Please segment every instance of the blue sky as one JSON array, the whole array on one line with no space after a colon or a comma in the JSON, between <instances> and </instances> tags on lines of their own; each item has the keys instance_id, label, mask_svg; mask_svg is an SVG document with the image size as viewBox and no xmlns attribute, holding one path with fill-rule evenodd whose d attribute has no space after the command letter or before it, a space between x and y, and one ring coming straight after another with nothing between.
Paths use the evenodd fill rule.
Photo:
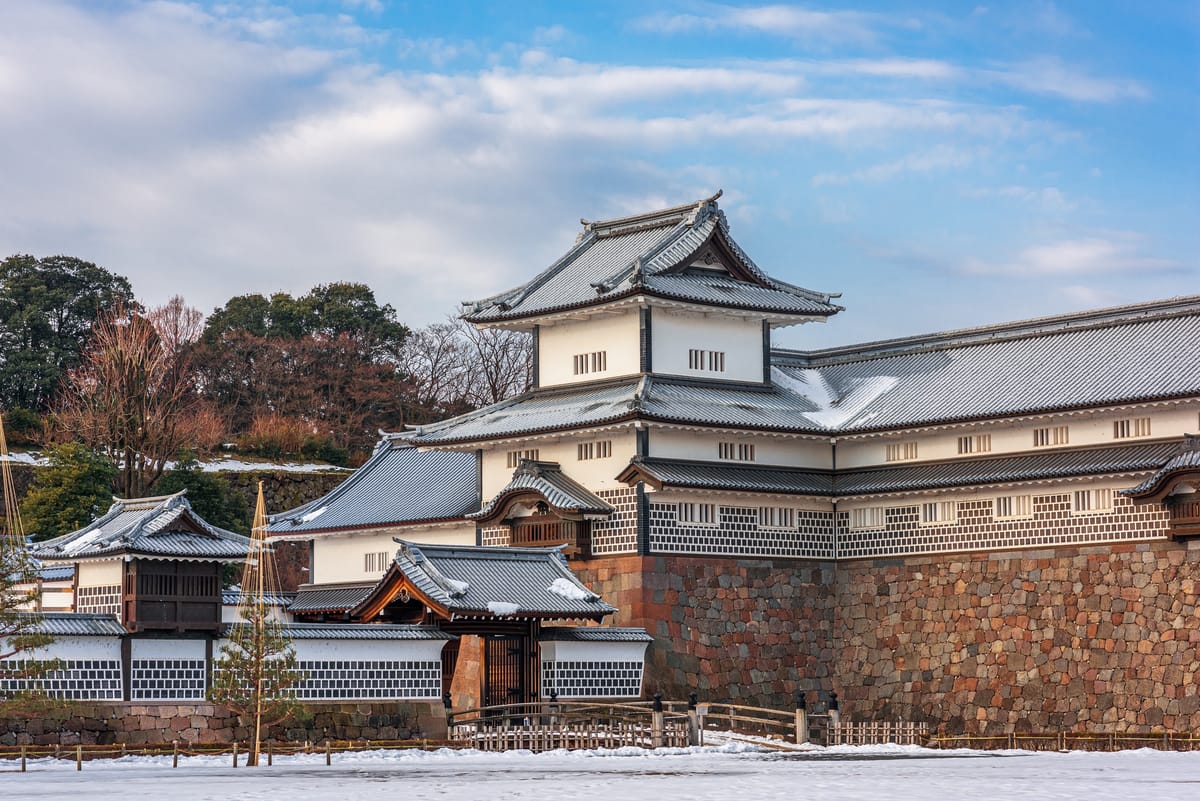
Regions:
<instances>
[{"instance_id":1,"label":"blue sky","mask_svg":"<svg viewBox=\"0 0 1200 801\"><path fill-rule=\"evenodd\" d=\"M842 344L1200 292L1200 6L1194 3L1042 2L822 5L661 2L428 3L375 0L312 2L40 2L0 4L0 253L68 253L129 276L142 300L154 305L177 293L206 312L236 293L307 290L329 280L365 281L411 325L452 314L459 302L520 284L570 246L580 217L595 219L685 202L722 189L734 236L766 271L797 284L842 294L847 311L826 325L787 329L779 339L798 348Z\"/></svg>"}]
</instances>

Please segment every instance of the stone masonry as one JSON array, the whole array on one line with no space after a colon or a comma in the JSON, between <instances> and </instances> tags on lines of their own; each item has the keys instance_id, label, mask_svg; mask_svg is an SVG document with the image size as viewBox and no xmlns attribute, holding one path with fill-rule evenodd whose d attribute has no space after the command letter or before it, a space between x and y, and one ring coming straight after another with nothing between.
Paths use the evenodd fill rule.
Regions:
<instances>
[{"instance_id":1,"label":"stone masonry","mask_svg":"<svg viewBox=\"0 0 1200 801\"><path fill-rule=\"evenodd\" d=\"M97 744L160 745L178 741L182 744L226 743L248 739L252 734L250 727L243 725L224 708L211 704L81 702L70 706L53 719L0 719L0 745L54 745ZM325 740L361 740L445 739L447 735L445 710L440 702L393 702L389 703L305 703L303 714L291 722L271 727L267 739L297 742L321 742Z\"/></svg>"},{"instance_id":2,"label":"stone masonry","mask_svg":"<svg viewBox=\"0 0 1200 801\"><path fill-rule=\"evenodd\" d=\"M698 557L630 556L588 560L574 565L583 580L621 610L614 624L643 626L656 638L648 656L646 690L678 698L695 689L703 699L790 708L799 689L813 702L835 688L843 700L842 713L859 720L905 719L946 725L949 732L986 732L1072 730L1129 732L1200 731L1200 624L1195 593L1200 586L1200 546L1164 540L1143 543L840 562Z\"/></svg>"}]
</instances>

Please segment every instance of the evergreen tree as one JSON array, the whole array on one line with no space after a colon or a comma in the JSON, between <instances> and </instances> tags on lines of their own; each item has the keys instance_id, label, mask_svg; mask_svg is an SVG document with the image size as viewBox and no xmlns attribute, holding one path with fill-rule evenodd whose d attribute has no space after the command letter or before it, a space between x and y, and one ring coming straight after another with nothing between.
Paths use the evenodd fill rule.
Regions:
<instances>
[{"instance_id":1,"label":"evergreen tree","mask_svg":"<svg viewBox=\"0 0 1200 801\"><path fill-rule=\"evenodd\" d=\"M244 534L250 527L249 511L242 496L233 491L228 481L216 473L206 472L201 469L194 453L186 452L181 455L174 468L165 472L155 486L154 493L162 495L172 494L186 489L189 503L198 515L215 526Z\"/></svg>"},{"instance_id":2,"label":"evergreen tree","mask_svg":"<svg viewBox=\"0 0 1200 801\"><path fill-rule=\"evenodd\" d=\"M231 625L219 658L215 660L213 683L209 693L211 700L226 707L245 721L252 721L254 732L247 765L257 767L263 735L270 726L287 720L301 708L291 692L304 678L304 674L297 670L297 658L282 624L272 612L266 601L268 596L278 592L272 554L265 544L266 520L262 486L260 481L250 546L241 583L243 601L239 608L241 622Z\"/></svg>"},{"instance_id":3,"label":"evergreen tree","mask_svg":"<svg viewBox=\"0 0 1200 801\"><path fill-rule=\"evenodd\" d=\"M69 442L50 448L47 452L50 462L49 467L37 471L32 487L19 508L26 532L36 540L45 540L76 530L91 522L111 506L113 485L117 472L112 462L77 443Z\"/></svg>"},{"instance_id":4,"label":"evergreen tree","mask_svg":"<svg viewBox=\"0 0 1200 801\"><path fill-rule=\"evenodd\" d=\"M40 616L36 613L40 600L37 578L37 566L31 557L25 543L21 517L14 504L15 494L9 463L6 459L0 463L0 475L5 503L3 519L3 529L0 533L0 713L10 713L16 705L27 707L46 706L35 702L45 695L20 688L23 682L34 679L56 666L50 661L21 658L36 650L50 644L52 638L42 632ZM0 457L8 457L3 421L0 416Z\"/></svg>"}]
</instances>

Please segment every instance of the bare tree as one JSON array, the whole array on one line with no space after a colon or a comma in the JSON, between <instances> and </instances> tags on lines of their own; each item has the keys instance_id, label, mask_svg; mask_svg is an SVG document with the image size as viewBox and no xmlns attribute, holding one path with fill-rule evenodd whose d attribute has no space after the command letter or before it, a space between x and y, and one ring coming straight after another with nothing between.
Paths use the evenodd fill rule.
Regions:
<instances>
[{"instance_id":1,"label":"bare tree","mask_svg":"<svg viewBox=\"0 0 1200 801\"><path fill-rule=\"evenodd\" d=\"M466 323L460 323L462 334L468 346L469 373L472 379L471 395L476 405L488 405L527 390L531 386L533 349L531 336L523 332L493 328L479 328Z\"/></svg>"},{"instance_id":2,"label":"bare tree","mask_svg":"<svg viewBox=\"0 0 1200 801\"><path fill-rule=\"evenodd\" d=\"M183 447L203 453L219 441L223 429L217 416L195 391L195 377L188 361L189 346L196 333L198 314L177 299L144 315L119 307L97 319L81 365L69 373L54 417L59 434L75 438L95 450L106 454L118 467L117 490L126 497L139 497L161 476L169 459L174 458Z\"/></svg>"}]
</instances>

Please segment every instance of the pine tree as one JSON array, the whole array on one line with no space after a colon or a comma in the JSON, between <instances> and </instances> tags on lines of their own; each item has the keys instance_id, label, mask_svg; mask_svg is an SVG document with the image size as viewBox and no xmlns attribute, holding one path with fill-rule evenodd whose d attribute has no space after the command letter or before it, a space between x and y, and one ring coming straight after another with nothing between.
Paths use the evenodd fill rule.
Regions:
<instances>
[{"instance_id":1,"label":"pine tree","mask_svg":"<svg viewBox=\"0 0 1200 801\"><path fill-rule=\"evenodd\" d=\"M29 683L57 666L51 661L23 658L50 644L53 638L41 632L41 617L37 612L40 601L37 566L26 547L20 515L15 502L16 494L11 474L2 416L0 418L0 470L4 502L4 527L0 537L0 704L6 713L14 706L37 707L44 694L29 689Z\"/></svg>"},{"instance_id":2,"label":"pine tree","mask_svg":"<svg viewBox=\"0 0 1200 801\"><path fill-rule=\"evenodd\" d=\"M214 679L210 699L228 708L244 721L253 720L254 735L247 765L258 766L263 733L272 725L285 721L299 710L300 706L290 691L305 678L297 668L297 658L281 622L273 616L267 598L278 591L272 555L265 545L266 521L262 485L260 481L250 546L242 577L242 602L239 606L241 622L231 626L220 656L215 662Z\"/></svg>"}]
</instances>

